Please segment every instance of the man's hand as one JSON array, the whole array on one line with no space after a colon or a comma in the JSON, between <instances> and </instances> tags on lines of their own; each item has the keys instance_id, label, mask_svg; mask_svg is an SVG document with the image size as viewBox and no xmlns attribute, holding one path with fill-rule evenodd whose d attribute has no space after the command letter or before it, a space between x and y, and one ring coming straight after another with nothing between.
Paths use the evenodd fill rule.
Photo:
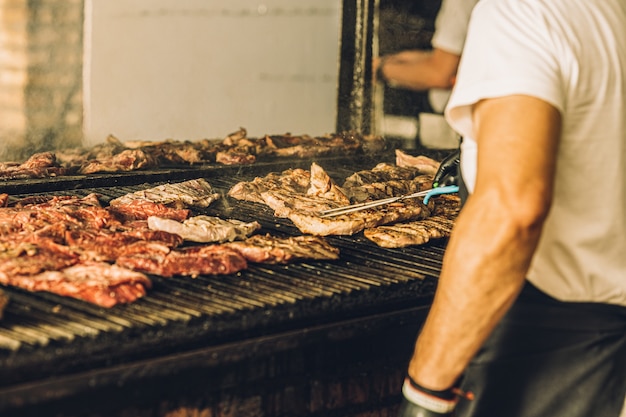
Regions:
<instances>
[{"instance_id":1,"label":"man's hand","mask_svg":"<svg viewBox=\"0 0 626 417\"><path fill-rule=\"evenodd\" d=\"M433 182L433 188L459 184L460 168L460 149L453 152L444 159L440 164L439 168L434 177Z\"/></svg>"},{"instance_id":2,"label":"man's hand","mask_svg":"<svg viewBox=\"0 0 626 417\"><path fill-rule=\"evenodd\" d=\"M397 417L450 417L458 401L458 397L451 389L443 391L433 391L420 386L408 377L404 381L402 390L403 394L403 400Z\"/></svg>"}]
</instances>

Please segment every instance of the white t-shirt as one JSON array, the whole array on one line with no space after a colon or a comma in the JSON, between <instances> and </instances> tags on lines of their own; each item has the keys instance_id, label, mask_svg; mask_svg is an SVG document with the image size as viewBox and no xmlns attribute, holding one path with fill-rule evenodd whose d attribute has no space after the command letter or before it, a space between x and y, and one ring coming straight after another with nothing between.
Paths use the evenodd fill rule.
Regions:
<instances>
[{"instance_id":1,"label":"white t-shirt","mask_svg":"<svg viewBox=\"0 0 626 417\"><path fill-rule=\"evenodd\" d=\"M476 143L473 138L471 105L484 98L521 94L539 98L553 105L561 112L563 125L556 170L554 200L527 278L540 289L558 299L566 301L593 301L626 305L626 2L622 0L481 0L473 12L456 84L446 111L447 120L463 137L461 168L469 189L474 189L476 167Z\"/></svg>"},{"instance_id":2,"label":"white t-shirt","mask_svg":"<svg viewBox=\"0 0 626 417\"><path fill-rule=\"evenodd\" d=\"M468 25L472 10L478 0L443 0L435 21L435 32L430 43L433 47L461 56L466 37ZM433 88L428 91L430 104L436 112L442 113L447 103L450 96L450 89L445 89Z\"/></svg>"}]
</instances>

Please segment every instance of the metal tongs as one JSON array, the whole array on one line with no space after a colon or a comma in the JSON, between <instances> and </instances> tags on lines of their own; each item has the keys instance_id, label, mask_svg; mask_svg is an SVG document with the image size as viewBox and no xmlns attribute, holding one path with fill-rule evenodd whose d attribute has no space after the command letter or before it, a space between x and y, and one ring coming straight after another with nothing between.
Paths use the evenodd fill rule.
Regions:
<instances>
[{"instance_id":1,"label":"metal tongs","mask_svg":"<svg viewBox=\"0 0 626 417\"><path fill-rule=\"evenodd\" d=\"M427 204L431 197L438 195L445 194L454 193L459 191L459 187L455 185L451 185L449 186L439 187L406 195L388 198L336 208L320 211L318 213L321 218L333 217L353 212L365 210L383 205L418 197L424 197L424 204Z\"/></svg>"}]
</instances>

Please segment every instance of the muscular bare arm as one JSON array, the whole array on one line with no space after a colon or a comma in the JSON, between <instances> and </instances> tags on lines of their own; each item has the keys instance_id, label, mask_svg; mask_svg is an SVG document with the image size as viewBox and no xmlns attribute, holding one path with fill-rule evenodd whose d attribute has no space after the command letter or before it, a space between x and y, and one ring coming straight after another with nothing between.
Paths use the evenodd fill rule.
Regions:
<instances>
[{"instance_id":1,"label":"muscular bare arm","mask_svg":"<svg viewBox=\"0 0 626 417\"><path fill-rule=\"evenodd\" d=\"M409 367L409 375L421 385L436 390L449 388L462 373L471 359L515 299L521 289L551 203L556 154L560 132L560 113L552 106L541 100L526 95L483 100L474 106L475 135L478 143L478 166L475 190L459 216L444 257L444 263L432 308L417 342Z\"/></svg>"},{"instance_id":2,"label":"muscular bare arm","mask_svg":"<svg viewBox=\"0 0 626 417\"><path fill-rule=\"evenodd\" d=\"M386 80L387 80L396 87L419 91L423 91L432 88L450 88L453 86L460 58L460 56L440 49L433 49L432 51L410 50L387 56L384 59L384 66L382 70ZM381 61L379 58L374 61L374 74Z\"/></svg>"}]
</instances>

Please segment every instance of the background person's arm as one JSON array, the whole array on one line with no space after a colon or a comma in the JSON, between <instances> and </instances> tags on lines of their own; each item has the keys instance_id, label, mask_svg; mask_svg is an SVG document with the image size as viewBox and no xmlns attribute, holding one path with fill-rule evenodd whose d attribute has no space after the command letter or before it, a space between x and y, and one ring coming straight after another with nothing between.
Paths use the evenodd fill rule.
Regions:
<instances>
[{"instance_id":1,"label":"background person's arm","mask_svg":"<svg viewBox=\"0 0 626 417\"><path fill-rule=\"evenodd\" d=\"M395 88L400 88L417 91L422 91L434 88L452 88L461 56L439 49L434 49L430 51L408 50L374 59L374 73L382 74L384 81Z\"/></svg>"}]
</instances>

